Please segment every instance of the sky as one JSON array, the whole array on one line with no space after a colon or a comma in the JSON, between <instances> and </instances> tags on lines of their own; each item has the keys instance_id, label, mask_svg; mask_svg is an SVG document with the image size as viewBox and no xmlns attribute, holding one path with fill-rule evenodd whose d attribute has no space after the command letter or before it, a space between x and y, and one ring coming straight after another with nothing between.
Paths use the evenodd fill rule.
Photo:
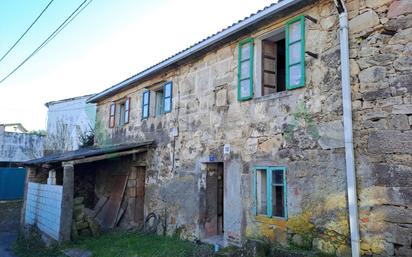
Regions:
<instances>
[{"instance_id":1,"label":"sky","mask_svg":"<svg viewBox=\"0 0 412 257\"><path fill-rule=\"evenodd\" d=\"M21 123L29 130L46 129L47 108L43 105L47 102L99 92L163 60L193 44L276 1L272 0L153 0L149 1L135 0L93 0L74 20L40 51L26 62L21 68L0 85L0 123ZM0 80L10 72L28 56L81 4L83 0L55 0L23 39L4 60L0 61ZM0 0L0 57L6 52L37 17L50 0Z\"/></svg>"}]
</instances>

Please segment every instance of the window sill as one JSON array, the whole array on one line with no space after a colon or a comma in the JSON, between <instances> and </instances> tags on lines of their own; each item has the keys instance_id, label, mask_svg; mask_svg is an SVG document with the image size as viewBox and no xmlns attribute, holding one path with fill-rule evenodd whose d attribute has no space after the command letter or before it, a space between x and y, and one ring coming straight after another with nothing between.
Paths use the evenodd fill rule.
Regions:
<instances>
[{"instance_id":1,"label":"window sill","mask_svg":"<svg viewBox=\"0 0 412 257\"><path fill-rule=\"evenodd\" d=\"M290 91L282 91L284 92L280 92L273 94L262 96L256 97L253 99L257 102L261 102L275 99L287 97L292 96L294 93Z\"/></svg>"},{"instance_id":2,"label":"window sill","mask_svg":"<svg viewBox=\"0 0 412 257\"><path fill-rule=\"evenodd\" d=\"M269 217L265 215L263 215L259 214L255 216L256 221L262 223L273 225L286 225L287 220L285 219L287 218L279 217Z\"/></svg>"}]
</instances>

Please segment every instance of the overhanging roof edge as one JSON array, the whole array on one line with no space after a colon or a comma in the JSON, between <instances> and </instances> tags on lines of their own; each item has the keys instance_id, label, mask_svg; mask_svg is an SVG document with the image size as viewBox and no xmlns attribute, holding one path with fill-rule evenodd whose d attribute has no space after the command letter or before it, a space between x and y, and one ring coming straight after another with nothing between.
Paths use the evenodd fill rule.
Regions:
<instances>
[{"instance_id":1,"label":"overhanging roof edge","mask_svg":"<svg viewBox=\"0 0 412 257\"><path fill-rule=\"evenodd\" d=\"M301 2L305 2L305 0L284 0L265 9L227 28L204 40L161 62L129 78L119 83L96 94L88 99L86 103L94 103L105 98L114 93L141 79L167 67L172 64L177 62L197 52L215 44L221 40L226 38L262 20L268 16L278 13L292 6ZM309 4L312 1L308 1Z\"/></svg>"}]
</instances>

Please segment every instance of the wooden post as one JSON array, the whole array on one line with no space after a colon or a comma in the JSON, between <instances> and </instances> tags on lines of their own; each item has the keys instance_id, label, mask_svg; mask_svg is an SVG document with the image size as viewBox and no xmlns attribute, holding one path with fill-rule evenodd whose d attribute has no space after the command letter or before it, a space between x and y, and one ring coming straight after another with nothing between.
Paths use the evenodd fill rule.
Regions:
<instances>
[{"instance_id":1,"label":"wooden post","mask_svg":"<svg viewBox=\"0 0 412 257\"><path fill-rule=\"evenodd\" d=\"M36 167L32 166L28 167L27 168L25 182L24 188L23 201L21 212L20 223L20 227L21 231L23 231L25 223L25 216L27 200L28 184L30 182L31 182L33 177L35 177L36 169Z\"/></svg>"},{"instance_id":2,"label":"wooden post","mask_svg":"<svg viewBox=\"0 0 412 257\"><path fill-rule=\"evenodd\" d=\"M71 229L73 213L73 206L74 184L74 166L72 162L62 162L63 170L63 184L62 203L61 208L60 229L60 233L59 241L66 241L70 240Z\"/></svg>"}]
</instances>

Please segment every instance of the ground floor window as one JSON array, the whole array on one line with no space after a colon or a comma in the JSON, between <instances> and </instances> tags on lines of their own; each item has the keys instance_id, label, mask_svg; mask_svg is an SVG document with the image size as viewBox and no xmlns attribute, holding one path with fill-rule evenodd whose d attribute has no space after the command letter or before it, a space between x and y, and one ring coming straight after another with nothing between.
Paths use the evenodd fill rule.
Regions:
<instances>
[{"instance_id":1,"label":"ground floor window","mask_svg":"<svg viewBox=\"0 0 412 257\"><path fill-rule=\"evenodd\" d=\"M266 167L256 167L254 176L255 198L256 203L255 206L255 213L258 215L266 215L270 217L276 217L287 218L287 207L286 184L286 167L268 166Z\"/></svg>"}]
</instances>

